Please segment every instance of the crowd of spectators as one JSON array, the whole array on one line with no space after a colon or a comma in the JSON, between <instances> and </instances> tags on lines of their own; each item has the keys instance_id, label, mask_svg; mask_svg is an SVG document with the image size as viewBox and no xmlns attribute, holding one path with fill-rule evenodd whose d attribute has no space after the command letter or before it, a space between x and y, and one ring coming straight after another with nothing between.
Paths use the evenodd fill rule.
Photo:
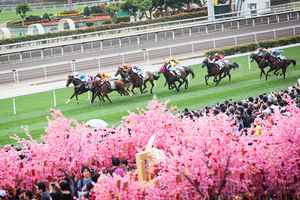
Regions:
<instances>
[{"instance_id":1,"label":"crowd of spectators","mask_svg":"<svg viewBox=\"0 0 300 200\"><path fill-rule=\"evenodd\" d=\"M257 129L260 125L261 119L266 119L272 124L272 119L271 115L277 108L281 114L285 115L289 115L286 109L288 98L294 101L299 108L300 106L300 78L297 83L293 86L287 88L289 89L282 90L278 92L264 93L256 97L250 97L245 100L235 101L231 99L217 104L213 106L207 106L199 110L193 111L186 108L184 110L181 114L181 118L189 118L195 120L198 118L206 116L215 116L220 114L224 114L230 118L233 122L237 130L238 134L261 134Z\"/></svg>"},{"instance_id":2,"label":"crowd of spectators","mask_svg":"<svg viewBox=\"0 0 300 200\"><path fill-rule=\"evenodd\" d=\"M44 182L38 182L33 190L25 190L13 189L8 191L0 190L0 200L88 200L86 199L92 200L96 199L92 190L97 181L101 174L108 174L112 176L118 175L122 177L126 174L129 169L127 160L122 160L113 156L112 161L112 167L108 169L98 172L87 167L83 166L81 170L81 175L79 179L72 175L66 174L64 179L60 181Z\"/></svg>"}]
</instances>

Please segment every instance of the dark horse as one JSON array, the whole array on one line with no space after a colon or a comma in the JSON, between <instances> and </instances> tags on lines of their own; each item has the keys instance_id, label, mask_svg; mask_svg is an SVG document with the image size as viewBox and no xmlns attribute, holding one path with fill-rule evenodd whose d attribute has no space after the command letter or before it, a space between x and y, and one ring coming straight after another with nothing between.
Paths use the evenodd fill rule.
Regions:
<instances>
[{"instance_id":1,"label":"dark horse","mask_svg":"<svg viewBox=\"0 0 300 200\"><path fill-rule=\"evenodd\" d=\"M217 63L210 62L208 58L206 58L202 63L202 68L207 67L207 75L205 75L205 82L207 86L208 84L208 82L207 82L210 77L214 77L213 81L215 82L215 86L217 86L220 82L221 80L227 76L229 77L229 81L231 81L231 76L230 71L233 69L239 68L239 66L236 62L232 63L225 64L225 65L221 70Z\"/></svg>"},{"instance_id":2,"label":"dark horse","mask_svg":"<svg viewBox=\"0 0 300 200\"><path fill-rule=\"evenodd\" d=\"M192 69L186 66L183 66L179 68L177 68L177 70L176 74L173 73L168 69L167 64L164 64L160 69L160 74L161 72L164 76L169 89L173 89L175 88L178 93L179 91L181 86L185 83L185 89L187 89L189 85L188 76L192 74L192 78L196 77ZM179 84L177 87L176 82L180 83Z\"/></svg>"},{"instance_id":3,"label":"dark horse","mask_svg":"<svg viewBox=\"0 0 300 200\"><path fill-rule=\"evenodd\" d=\"M75 95L77 103L79 103L78 99L78 95L80 95L89 91L91 91L93 92L92 88L84 82L79 79L75 78L73 75L69 75L67 79L66 87L67 87L71 84L75 85L74 86L74 92L70 98L66 101L66 104L68 104Z\"/></svg>"},{"instance_id":4,"label":"dark horse","mask_svg":"<svg viewBox=\"0 0 300 200\"><path fill-rule=\"evenodd\" d=\"M286 79L286 72L289 65L292 64L295 66L296 64L296 60L290 59L280 59L275 57L268 53L265 58L266 59L270 62L270 67L271 67L268 71L265 76L267 81L269 73L273 71L275 75L278 75L278 72L281 68L284 79Z\"/></svg>"},{"instance_id":5,"label":"dark horse","mask_svg":"<svg viewBox=\"0 0 300 200\"><path fill-rule=\"evenodd\" d=\"M261 71L260 75L260 79L261 79L263 74L266 75L265 71L264 69L269 66L270 66L270 62L262 56L260 56L254 53L253 52L250 56L251 62L256 61L256 62L258 66Z\"/></svg>"},{"instance_id":6,"label":"dark horse","mask_svg":"<svg viewBox=\"0 0 300 200\"><path fill-rule=\"evenodd\" d=\"M110 93L113 91L117 91L120 95L124 95L127 96L128 94L128 93L125 88L125 83L121 80L115 80L105 81L97 80L93 82L92 87L93 91L94 91L92 96L91 103L94 103L94 101L97 96L102 98L103 102L105 102L104 96L105 97L110 101L108 102L112 103L112 102L108 95Z\"/></svg>"},{"instance_id":7,"label":"dark horse","mask_svg":"<svg viewBox=\"0 0 300 200\"><path fill-rule=\"evenodd\" d=\"M135 94L134 90L135 88L139 88L141 93L142 94L148 91L145 91L146 87L147 89L147 83L149 82L151 85L150 93L152 94L153 93L153 89L155 85L154 82L155 81L159 79L159 75L157 75L154 73L147 71L145 73L145 77L141 77L130 68L127 70L126 71L123 67L119 67L115 75L116 76L120 75L123 81L130 84L128 87L130 87L131 84L132 86L131 91L134 95Z\"/></svg>"}]
</instances>

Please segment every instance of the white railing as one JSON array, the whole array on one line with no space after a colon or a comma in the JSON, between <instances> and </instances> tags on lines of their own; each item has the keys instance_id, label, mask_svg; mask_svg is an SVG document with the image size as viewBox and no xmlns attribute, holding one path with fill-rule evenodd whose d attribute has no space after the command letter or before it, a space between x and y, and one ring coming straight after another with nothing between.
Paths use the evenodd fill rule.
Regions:
<instances>
[{"instance_id":1,"label":"white railing","mask_svg":"<svg viewBox=\"0 0 300 200\"><path fill-rule=\"evenodd\" d=\"M143 34L154 30L157 31L161 31L171 29L181 28L184 26L194 26L204 24L210 24L213 22L209 21L206 15L205 17L200 17L188 19L151 24L124 28L116 29L105 31L100 31L89 33L58 37L54 38L45 39L23 42L13 44L3 45L0 46L0 53L6 53L3 51L8 50L17 49L26 47L30 48L39 47L41 46L46 47L51 44L58 45L64 44L64 42L71 41L71 43L75 44L79 42L86 42L103 39L110 38L118 37L117 34L121 34L121 37L125 37L131 34ZM284 13L292 11L296 11L300 10L300 2L294 2L270 8L257 11L259 17L267 16L271 16L275 14ZM225 21L244 19L244 14L248 13L248 11L244 12L236 12L219 15L215 16L222 19L218 19L213 23L219 23ZM259 13L268 13L264 14L259 15ZM228 17L225 19L223 18Z\"/></svg>"},{"instance_id":2,"label":"white railing","mask_svg":"<svg viewBox=\"0 0 300 200\"><path fill-rule=\"evenodd\" d=\"M204 40L171 45L166 46L132 51L125 53L112 54L99 57L100 56L80 59L74 61L67 61L26 68L9 71L9 70L0 72L0 76L4 79L2 81L0 77L0 83L1 82L9 77L13 77L13 79L10 78L9 82L24 80L28 79L28 73L31 78L43 78L47 79L48 76L53 76L53 73L58 74L56 70L59 70L61 74L79 70L86 70L91 69L100 71L103 70L103 66L108 67L115 67L133 58L134 56L135 63L149 63L149 60L160 59L162 60L164 57L188 55L191 57L197 56L211 48L217 48L223 46L222 42L226 41L227 43L225 46L232 46L265 40L265 36L268 35L268 39L277 39L280 37L293 36L300 34L300 25L293 26L277 29L237 35ZM22 77L24 74L26 78ZM229 40L231 44L228 44ZM199 47L204 47L203 49Z\"/></svg>"}]
</instances>

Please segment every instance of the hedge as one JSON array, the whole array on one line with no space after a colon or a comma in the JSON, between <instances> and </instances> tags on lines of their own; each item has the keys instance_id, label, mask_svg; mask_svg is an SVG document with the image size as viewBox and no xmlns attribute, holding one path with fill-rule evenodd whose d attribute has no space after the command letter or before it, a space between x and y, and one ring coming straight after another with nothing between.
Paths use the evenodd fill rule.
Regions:
<instances>
[{"instance_id":1,"label":"hedge","mask_svg":"<svg viewBox=\"0 0 300 200\"><path fill-rule=\"evenodd\" d=\"M271 40L259 42L256 44L254 43L236 46L229 47L216 49L211 50L206 52L205 54L206 56L213 55L216 53L220 54L224 54L226 56L233 55L239 53L244 53L248 52L255 51L258 47L269 48L277 47L292 44L299 43L300 41L300 36L295 36L291 37L288 37L283 39L275 40Z\"/></svg>"},{"instance_id":2,"label":"hedge","mask_svg":"<svg viewBox=\"0 0 300 200\"><path fill-rule=\"evenodd\" d=\"M83 30L68 31L53 33L48 33L40 35L29 36L25 36L0 40L0 45L2 45L21 42L26 41L38 40L41 39L58 37L63 36L74 35L75 38L77 34L81 34L91 32L108 30L113 29L117 29L121 28L128 27L143 25L157 23L171 21L186 19L200 17L207 16L207 11L203 12L184 13L177 15L151 20L135 22L132 23L128 22L124 22L117 24L110 24L97 27L88 28Z\"/></svg>"}]
</instances>

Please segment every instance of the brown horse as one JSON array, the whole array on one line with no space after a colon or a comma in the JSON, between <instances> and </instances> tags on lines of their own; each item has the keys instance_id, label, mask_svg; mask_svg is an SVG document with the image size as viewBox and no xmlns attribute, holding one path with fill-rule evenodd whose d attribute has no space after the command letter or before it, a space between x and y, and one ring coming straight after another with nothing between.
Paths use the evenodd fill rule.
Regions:
<instances>
[{"instance_id":1,"label":"brown horse","mask_svg":"<svg viewBox=\"0 0 300 200\"><path fill-rule=\"evenodd\" d=\"M213 81L215 82L215 86L217 86L220 82L221 80L227 76L228 76L230 82L231 80L231 76L230 71L233 69L239 68L239 65L236 63L230 63L226 64L221 70L217 63L210 62L208 58L206 58L202 63L202 68L207 67L207 75L205 75L205 82L207 86L208 84L208 80L210 77L214 77Z\"/></svg>"},{"instance_id":2,"label":"brown horse","mask_svg":"<svg viewBox=\"0 0 300 200\"><path fill-rule=\"evenodd\" d=\"M266 59L270 62L270 67L271 67L267 72L265 78L266 76L266 80L267 80L269 73L273 71L275 75L278 75L278 71L281 69L282 71L281 76L282 74L285 80L286 78L286 72L289 65L292 64L295 66L296 64L296 60L290 59L280 59L273 56L269 53L268 53L265 58Z\"/></svg>"},{"instance_id":3,"label":"brown horse","mask_svg":"<svg viewBox=\"0 0 300 200\"><path fill-rule=\"evenodd\" d=\"M188 76L192 74L192 78L196 77L192 69L188 67L184 66L177 69L178 73L175 74L170 71L167 66L168 66L168 63L165 63L160 69L160 73L161 73L164 75L166 82L168 85L168 87L170 90L175 88L178 93L179 91L181 86L185 83L185 89L187 89L189 85ZM179 85L177 86L176 84L178 81Z\"/></svg>"},{"instance_id":4,"label":"brown horse","mask_svg":"<svg viewBox=\"0 0 300 200\"><path fill-rule=\"evenodd\" d=\"M105 103L105 101L104 97L106 97L109 101L111 104L112 102L108 95L110 93L113 91L117 91L120 95L124 95L127 96L128 94L128 93L125 88L125 83L121 80L113 80L107 81L97 80L93 82L92 87L93 91L94 91L92 96L91 103L94 103L95 98L98 96L100 96Z\"/></svg>"},{"instance_id":5,"label":"brown horse","mask_svg":"<svg viewBox=\"0 0 300 200\"><path fill-rule=\"evenodd\" d=\"M132 68L126 69L122 67L119 67L115 75L116 76L120 75L122 79L127 85L129 88L131 84L132 86L131 91L134 95L135 94L134 89L139 87L141 94L148 92L144 90L148 87L147 86L148 81L151 85L150 93L152 94L153 93L153 89L155 85L154 81L158 80L159 79L159 75L156 75L155 73L147 71L145 73L145 77L143 77L139 76L136 72L134 72Z\"/></svg>"},{"instance_id":6,"label":"brown horse","mask_svg":"<svg viewBox=\"0 0 300 200\"><path fill-rule=\"evenodd\" d=\"M260 79L262 79L262 75L264 74L265 76L266 74L264 69L269 66L270 66L270 62L262 56L260 56L254 53L253 52L250 56L251 62L255 61L256 62L258 66L261 71L260 75Z\"/></svg>"}]
</instances>

